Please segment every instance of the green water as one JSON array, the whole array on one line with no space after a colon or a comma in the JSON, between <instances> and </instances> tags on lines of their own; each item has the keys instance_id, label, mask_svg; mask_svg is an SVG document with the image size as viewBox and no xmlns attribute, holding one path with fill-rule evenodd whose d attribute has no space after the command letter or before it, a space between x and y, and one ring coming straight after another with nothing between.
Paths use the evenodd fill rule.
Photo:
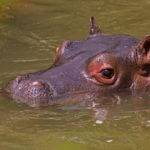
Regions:
<instances>
[{"instance_id":1,"label":"green water","mask_svg":"<svg viewBox=\"0 0 150 150\"><path fill-rule=\"evenodd\" d=\"M6 17L0 20L0 88L2 88L7 82L9 80L18 74L39 70L49 67L53 61L55 48L65 40L69 39L74 40L74 39L79 40L87 37L89 30L89 18L91 15L95 16L103 32L109 34L121 33L130 34L139 38L143 38L145 35L150 33L150 15L149 11L150 5L150 0L23 0L19 0L18 3L12 4L7 8L7 13ZM105 106L104 108L92 109L83 108L76 106L52 106L41 108L30 108L22 104L17 104L4 96L0 95L0 150L121 150L150 150L150 114L149 110L150 106L150 102L144 102L136 104L130 103L114 106ZM104 121L95 114L102 109L106 109L110 111Z\"/></svg>"}]
</instances>

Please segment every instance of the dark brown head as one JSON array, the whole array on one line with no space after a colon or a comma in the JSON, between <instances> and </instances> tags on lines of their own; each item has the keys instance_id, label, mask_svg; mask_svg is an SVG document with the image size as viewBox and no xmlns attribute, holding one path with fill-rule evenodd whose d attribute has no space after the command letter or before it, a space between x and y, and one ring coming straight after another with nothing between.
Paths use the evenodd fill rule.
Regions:
<instances>
[{"instance_id":1,"label":"dark brown head","mask_svg":"<svg viewBox=\"0 0 150 150\"><path fill-rule=\"evenodd\" d=\"M90 20L90 36L86 39L82 41L65 41L61 46L56 49L56 58L54 63L51 68L41 72L30 73L30 74L24 76L18 77L14 80L7 86L6 90L13 98L28 104L32 106L47 105L52 102L67 96L68 97L76 94L85 93L95 95L100 97L113 94L119 94L126 91L132 95L149 91L150 87L150 36L146 36L143 40L140 41L133 37L128 35L106 35L101 33L99 28L96 24L93 16Z\"/></svg>"}]
</instances>

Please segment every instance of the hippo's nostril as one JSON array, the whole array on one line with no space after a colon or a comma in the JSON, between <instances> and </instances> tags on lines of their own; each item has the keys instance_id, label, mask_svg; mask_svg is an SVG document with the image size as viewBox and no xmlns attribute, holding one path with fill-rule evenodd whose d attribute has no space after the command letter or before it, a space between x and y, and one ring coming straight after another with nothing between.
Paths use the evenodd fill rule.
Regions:
<instances>
[{"instance_id":1,"label":"hippo's nostril","mask_svg":"<svg viewBox=\"0 0 150 150\"><path fill-rule=\"evenodd\" d=\"M48 104L50 100L52 100L53 95L54 91L53 90L46 82L39 80L35 81L27 80L26 82L26 86L25 86L22 91L22 89L20 90L24 93L22 93L23 98L22 96L23 102L24 100L26 104L27 103L31 106L35 107L36 105L36 107L42 105L46 105Z\"/></svg>"},{"instance_id":2,"label":"hippo's nostril","mask_svg":"<svg viewBox=\"0 0 150 150\"><path fill-rule=\"evenodd\" d=\"M34 81L25 76L17 76L17 78L9 83L9 84L5 90L5 91L13 97L16 101L20 101L29 105L33 107L42 106L40 105L45 105L49 104L50 101L53 100L53 96L55 92L53 88L53 87L46 82L42 80L34 80Z\"/></svg>"},{"instance_id":3,"label":"hippo's nostril","mask_svg":"<svg viewBox=\"0 0 150 150\"><path fill-rule=\"evenodd\" d=\"M24 76L19 75L13 80L9 81L8 85L5 87L4 91L9 94L13 93L17 93L16 92L17 86L19 90L19 87L18 86L24 77Z\"/></svg>"},{"instance_id":4,"label":"hippo's nostril","mask_svg":"<svg viewBox=\"0 0 150 150\"><path fill-rule=\"evenodd\" d=\"M22 76L18 75L15 80L18 84L19 84L22 78Z\"/></svg>"},{"instance_id":5,"label":"hippo's nostril","mask_svg":"<svg viewBox=\"0 0 150 150\"><path fill-rule=\"evenodd\" d=\"M36 86L44 86L46 84L44 82L40 81L34 81L34 83L33 81L31 85Z\"/></svg>"},{"instance_id":6,"label":"hippo's nostril","mask_svg":"<svg viewBox=\"0 0 150 150\"><path fill-rule=\"evenodd\" d=\"M43 82L44 81L36 81L29 83L29 87L27 89L28 94L32 97L44 96L44 95L48 93L51 94L51 92L48 84Z\"/></svg>"},{"instance_id":7,"label":"hippo's nostril","mask_svg":"<svg viewBox=\"0 0 150 150\"><path fill-rule=\"evenodd\" d=\"M22 80L26 80L30 77L27 75L18 75L15 80L15 82L19 84Z\"/></svg>"}]
</instances>

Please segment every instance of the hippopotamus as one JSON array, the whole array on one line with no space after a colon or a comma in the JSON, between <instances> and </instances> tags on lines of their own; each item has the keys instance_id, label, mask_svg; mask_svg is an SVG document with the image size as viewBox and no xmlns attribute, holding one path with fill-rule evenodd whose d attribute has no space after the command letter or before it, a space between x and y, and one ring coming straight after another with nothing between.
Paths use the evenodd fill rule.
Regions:
<instances>
[{"instance_id":1,"label":"hippopotamus","mask_svg":"<svg viewBox=\"0 0 150 150\"><path fill-rule=\"evenodd\" d=\"M132 36L123 34L109 35L102 33L100 27L96 23L94 17L90 17L90 32L89 36L85 39L80 41L64 41L60 46L56 48L56 57L54 62L52 66L48 69L23 75L19 75L14 79L9 82L4 89L5 93L9 96L16 101L25 103L31 106L43 106L61 102L63 98L67 98L72 97L75 95L82 95L81 97L85 100L82 96L86 94L98 97L98 100L102 103L101 98L104 96L116 94L117 95L127 92L128 95L132 95L143 94L149 91L150 87L150 35L145 36L142 40L140 40Z\"/></svg>"}]
</instances>

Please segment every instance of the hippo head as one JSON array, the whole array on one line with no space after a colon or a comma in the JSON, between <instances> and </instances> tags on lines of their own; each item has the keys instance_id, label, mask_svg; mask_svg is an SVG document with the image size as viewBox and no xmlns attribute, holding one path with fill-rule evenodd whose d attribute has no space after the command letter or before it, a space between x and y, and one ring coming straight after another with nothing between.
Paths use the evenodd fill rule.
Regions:
<instances>
[{"instance_id":1,"label":"hippo head","mask_svg":"<svg viewBox=\"0 0 150 150\"><path fill-rule=\"evenodd\" d=\"M80 41L65 41L60 47L56 48L56 58L54 63L51 67L46 70L29 74L18 76L13 80L6 86L5 91L11 97L16 100L27 104L31 106L36 106L47 105L52 103L56 101L61 101L61 98L83 93L88 93L88 95L95 95L100 97L113 94L118 94L125 92L125 91L132 95L143 93L147 92L150 88L150 36L147 36L141 41L131 36L127 35L106 35L101 33L100 28L96 25L93 17L91 17L90 22L90 35L87 39Z\"/></svg>"}]
</instances>

